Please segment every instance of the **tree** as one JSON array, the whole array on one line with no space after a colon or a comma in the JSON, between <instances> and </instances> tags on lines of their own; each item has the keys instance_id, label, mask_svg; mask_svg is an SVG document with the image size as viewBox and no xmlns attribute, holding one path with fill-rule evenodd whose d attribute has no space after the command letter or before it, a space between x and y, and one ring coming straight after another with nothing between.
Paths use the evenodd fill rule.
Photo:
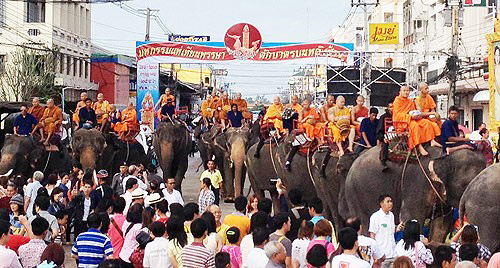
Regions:
<instances>
[{"instance_id":1,"label":"tree","mask_svg":"<svg viewBox=\"0 0 500 268\"><path fill-rule=\"evenodd\" d=\"M4 72L0 77L0 98L4 101L27 101L36 96L44 98L57 95L57 91L54 86L54 82L55 74L54 69L56 65L56 51L44 51L27 48L22 48L10 53L12 60L6 67Z\"/></svg>"}]
</instances>

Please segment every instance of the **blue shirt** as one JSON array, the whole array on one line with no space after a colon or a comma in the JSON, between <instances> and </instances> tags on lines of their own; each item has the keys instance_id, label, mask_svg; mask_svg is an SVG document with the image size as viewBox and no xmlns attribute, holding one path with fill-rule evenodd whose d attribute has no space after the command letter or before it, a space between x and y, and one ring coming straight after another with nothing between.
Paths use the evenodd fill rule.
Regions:
<instances>
[{"instance_id":1,"label":"blue shirt","mask_svg":"<svg viewBox=\"0 0 500 268\"><path fill-rule=\"evenodd\" d=\"M243 118L242 113L239 111L237 111L235 115L233 111L229 111L227 114L227 118L231 123L232 127L241 127Z\"/></svg>"},{"instance_id":2,"label":"blue shirt","mask_svg":"<svg viewBox=\"0 0 500 268\"><path fill-rule=\"evenodd\" d=\"M22 114L15 118L14 127L18 127L18 129L17 133L20 135L30 135L31 131L32 131L32 127L37 125L37 121L35 117L31 114L27 113L25 117Z\"/></svg>"},{"instance_id":3,"label":"blue shirt","mask_svg":"<svg viewBox=\"0 0 500 268\"><path fill-rule=\"evenodd\" d=\"M90 121L92 122L92 126L96 126L97 122L97 120L95 112L93 109L89 109L89 111L86 107L82 107L79 111L79 126L81 129L86 122L86 121Z\"/></svg>"},{"instance_id":4,"label":"blue shirt","mask_svg":"<svg viewBox=\"0 0 500 268\"><path fill-rule=\"evenodd\" d=\"M364 119L363 119L360 125L360 132L364 132L366 135L371 146L376 146L377 142L376 136L377 132L377 127L380 119L376 119L372 122L370 118L366 118ZM362 144L367 145L363 137L360 140L360 144Z\"/></svg>"},{"instance_id":5,"label":"blue shirt","mask_svg":"<svg viewBox=\"0 0 500 268\"><path fill-rule=\"evenodd\" d=\"M94 267L98 267L100 263L104 260L106 256L113 256L113 249L109 238L96 229L90 228L87 232L81 233L77 238L72 248L71 253L78 256L78 267L81 268Z\"/></svg>"},{"instance_id":6,"label":"blue shirt","mask_svg":"<svg viewBox=\"0 0 500 268\"><path fill-rule=\"evenodd\" d=\"M458 137L459 135L458 121L454 120L446 119L443 123L441 127L441 145L443 146L443 150L445 150L447 146L448 147L446 143L448 142L450 137Z\"/></svg>"}]
</instances>

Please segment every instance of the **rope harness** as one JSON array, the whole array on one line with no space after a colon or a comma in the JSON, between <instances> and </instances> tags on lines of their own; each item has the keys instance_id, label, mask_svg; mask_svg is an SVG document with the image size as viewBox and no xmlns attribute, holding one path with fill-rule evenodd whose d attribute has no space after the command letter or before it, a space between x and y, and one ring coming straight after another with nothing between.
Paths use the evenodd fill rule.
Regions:
<instances>
[{"instance_id":1,"label":"rope harness","mask_svg":"<svg viewBox=\"0 0 500 268\"><path fill-rule=\"evenodd\" d=\"M308 173L313 184L316 189L316 185L313 177L312 174L310 166L310 147L308 147L306 158L308 170Z\"/></svg>"},{"instance_id":2,"label":"rope harness","mask_svg":"<svg viewBox=\"0 0 500 268\"><path fill-rule=\"evenodd\" d=\"M49 151L49 152L45 166L42 172L43 173L45 173L46 169L48 166L48 164L50 160L51 155L51 151Z\"/></svg>"}]
</instances>

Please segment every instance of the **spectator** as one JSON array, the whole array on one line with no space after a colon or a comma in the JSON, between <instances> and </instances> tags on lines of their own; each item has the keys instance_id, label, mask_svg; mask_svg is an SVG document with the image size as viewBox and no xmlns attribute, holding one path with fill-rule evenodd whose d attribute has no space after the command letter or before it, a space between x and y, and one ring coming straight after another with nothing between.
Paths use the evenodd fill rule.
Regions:
<instances>
[{"instance_id":1,"label":"spectator","mask_svg":"<svg viewBox=\"0 0 500 268\"><path fill-rule=\"evenodd\" d=\"M311 218L308 209L304 204L302 197L302 193L298 188L293 188L288 191L288 197L292 206L292 207L288 212L289 218L290 216L291 222L290 230L287 234L287 237L292 241L297 239L299 229L303 220L309 221Z\"/></svg>"},{"instance_id":2,"label":"spectator","mask_svg":"<svg viewBox=\"0 0 500 268\"><path fill-rule=\"evenodd\" d=\"M173 216L177 216L183 219L184 221L184 209L183 205L182 205L178 203L174 203L174 204L169 205L170 214L169 218ZM195 205L197 205L196 203Z\"/></svg>"},{"instance_id":3,"label":"spectator","mask_svg":"<svg viewBox=\"0 0 500 268\"><path fill-rule=\"evenodd\" d=\"M271 199L267 198L262 198L264 199L259 200L257 207L258 207L258 211L261 211L266 213L267 215L267 222L268 220L267 227L269 232L271 233L275 231L273 222L272 215L271 217L273 203Z\"/></svg>"},{"instance_id":4,"label":"spectator","mask_svg":"<svg viewBox=\"0 0 500 268\"><path fill-rule=\"evenodd\" d=\"M16 254L18 253L18 249L20 246L25 244L29 242L30 238L25 236L17 235L10 235L8 240L4 246L5 246L5 248L13 250ZM3 220L9 223L9 214L6 209L2 209L0 207L0 220ZM20 222L27 231L29 228L28 221L27 223L26 217L22 216L19 217ZM1 233L0 236L1 238Z\"/></svg>"},{"instance_id":5,"label":"spectator","mask_svg":"<svg viewBox=\"0 0 500 268\"><path fill-rule=\"evenodd\" d=\"M143 268L143 263L145 252L145 247L150 243L151 239L149 232L142 231L136 236L136 240L138 244L138 247L134 249L134 250L129 259L134 268Z\"/></svg>"},{"instance_id":6,"label":"spectator","mask_svg":"<svg viewBox=\"0 0 500 268\"><path fill-rule=\"evenodd\" d=\"M12 197L16 194L17 194L17 189L15 184L9 181L7 183L6 189L3 188L3 185L0 185L0 208L6 209L7 210L11 210L10 207L10 201Z\"/></svg>"},{"instance_id":7,"label":"spectator","mask_svg":"<svg viewBox=\"0 0 500 268\"><path fill-rule=\"evenodd\" d=\"M328 261L327 251L325 247L321 245L317 244L312 247L307 253L306 258L307 263L310 267L314 268L318 267L319 268L324 268ZM308 266L303 266L306 267Z\"/></svg>"},{"instance_id":8,"label":"spectator","mask_svg":"<svg viewBox=\"0 0 500 268\"><path fill-rule=\"evenodd\" d=\"M484 267L487 263L483 261L482 265L481 266L481 262L478 257L479 253L479 247L475 244L469 243L465 243L460 247L459 251L459 255L461 260L457 265L458 267L461 263L463 265L467 264L468 265L474 265L470 267L480 267L478 266Z\"/></svg>"},{"instance_id":9,"label":"spectator","mask_svg":"<svg viewBox=\"0 0 500 268\"><path fill-rule=\"evenodd\" d=\"M26 231L26 230L22 225L20 222L19 217L23 215L24 215L24 210L23 206L24 202L23 197L19 194L14 194L10 199L10 208L11 212L9 216L10 216L10 222L11 226L12 234L20 235L24 235Z\"/></svg>"},{"instance_id":10,"label":"spectator","mask_svg":"<svg viewBox=\"0 0 500 268\"><path fill-rule=\"evenodd\" d=\"M420 234L420 227L419 223L415 220L411 220L406 222L404 226L404 233L403 238L398 243L395 248L395 256L405 256L410 258L412 262L414 267L420 267L425 266L425 263L429 265L433 263L433 257L430 249L425 248L428 244L428 240L424 237L421 238Z\"/></svg>"},{"instance_id":11,"label":"spectator","mask_svg":"<svg viewBox=\"0 0 500 268\"><path fill-rule=\"evenodd\" d=\"M323 212L323 204L322 200L317 197L314 197L308 204L308 210L309 214L312 218L311 217L311 221L315 224L321 220L324 220L328 222L331 228L331 232L327 235L326 240L333 243L333 245L337 246L337 242L335 234L335 230L333 225L330 221L326 220L322 214Z\"/></svg>"},{"instance_id":12,"label":"spectator","mask_svg":"<svg viewBox=\"0 0 500 268\"><path fill-rule=\"evenodd\" d=\"M488 268L500 268L500 253L495 253L491 258L488 264Z\"/></svg>"},{"instance_id":13,"label":"spectator","mask_svg":"<svg viewBox=\"0 0 500 268\"><path fill-rule=\"evenodd\" d=\"M281 242L277 241L269 241L264 247L264 251L266 255L269 260L265 267L266 268L281 268L288 267L284 264L286 263L287 253L285 248Z\"/></svg>"},{"instance_id":14,"label":"spectator","mask_svg":"<svg viewBox=\"0 0 500 268\"><path fill-rule=\"evenodd\" d=\"M52 193L52 191L56 188L57 180L57 175L55 174L50 174L47 179L45 187L46 191L47 189L47 193L50 197Z\"/></svg>"},{"instance_id":15,"label":"spectator","mask_svg":"<svg viewBox=\"0 0 500 268\"><path fill-rule=\"evenodd\" d=\"M155 219L155 214L154 209L150 207L145 207L142 214L142 227L141 231L148 233L150 232L149 227L154 221Z\"/></svg>"},{"instance_id":16,"label":"spectator","mask_svg":"<svg viewBox=\"0 0 500 268\"><path fill-rule=\"evenodd\" d=\"M65 254L64 249L60 244L52 243L48 245L47 246L43 252L40 259L41 264L37 267L63 267L65 258Z\"/></svg>"},{"instance_id":17,"label":"spectator","mask_svg":"<svg viewBox=\"0 0 500 268\"><path fill-rule=\"evenodd\" d=\"M168 235L168 256L174 268L175 267L183 267L182 256L182 249L187 245L192 242L192 236L188 236L185 231L182 218L178 216L171 216L167 222L166 230Z\"/></svg>"},{"instance_id":18,"label":"spectator","mask_svg":"<svg viewBox=\"0 0 500 268\"><path fill-rule=\"evenodd\" d=\"M252 218L251 217L254 213L258 211L258 199L257 195L254 194L249 197L247 207L246 214L248 218Z\"/></svg>"},{"instance_id":19,"label":"spectator","mask_svg":"<svg viewBox=\"0 0 500 268\"><path fill-rule=\"evenodd\" d=\"M110 228L108 232L109 237L113 248L113 255L115 259L118 259L124 242L122 226L125 221L125 216L123 215L123 211L125 207L125 201L123 197L119 197L114 200L114 207L113 205L114 213L110 217Z\"/></svg>"},{"instance_id":20,"label":"spectator","mask_svg":"<svg viewBox=\"0 0 500 268\"><path fill-rule=\"evenodd\" d=\"M56 212L55 217L56 217L59 228L59 232L55 239L54 238L54 243L61 244L66 241L66 232L69 215L68 216L68 211L64 209L63 209Z\"/></svg>"},{"instance_id":21,"label":"spectator","mask_svg":"<svg viewBox=\"0 0 500 268\"><path fill-rule=\"evenodd\" d=\"M105 259L99 266L99 268L123 268L119 259Z\"/></svg>"},{"instance_id":22,"label":"spectator","mask_svg":"<svg viewBox=\"0 0 500 268\"><path fill-rule=\"evenodd\" d=\"M107 213L105 214L111 215L113 211L113 203L112 199L101 199L97 205L95 209L95 212L98 213Z\"/></svg>"},{"instance_id":23,"label":"spectator","mask_svg":"<svg viewBox=\"0 0 500 268\"><path fill-rule=\"evenodd\" d=\"M99 229L101 233L106 234L108 233L110 225L110 221L109 214L105 212L99 212L101 213L97 213L101 218L102 223L100 228Z\"/></svg>"},{"instance_id":24,"label":"spectator","mask_svg":"<svg viewBox=\"0 0 500 268\"><path fill-rule=\"evenodd\" d=\"M227 245L228 243L226 232L226 231L231 227L221 221L222 212L218 205L213 204L208 208L208 212L209 211L214 215L216 223L216 230L217 234L221 237L223 245Z\"/></svg>"},{"instance_id":25,"label":"spectator","mask_svg":"<svg viewBox=\"0 0 500 268\"><path fill-rule=\"evenodd\" d=\"M113 177L111 187L113 191L116 196L120 196L124 193L123 189L125 185L122 181L129 175L128 172L128 167L126 163L122 163L119 168L120 172L115 174Z\"/></svg>"},{"instance_id":26,"label":"spectator","mask_svg":"<svg viewBox=\"0 0 500 268\"><path fill-rule=\"evenodd\" d=\"M95 213L93 213L88 216L87 222L89 227L88 231L80 234L76 239L71 251L72 257L78 260L78 267L98 267L101 262L105 259L112 257L113 251L109 238L98 230L101 226L101 217Z\"/></svg>"},{"instance_id":27,"label":"spectator","mask_svg":"<svg viewBox=\"0 0 500 268\"><path fill-rule=\"evenodd\" d=\"M489 166L493 164L493 157L492 144L489 139L489 133L488 129L484 128L479 131L479 132L481 139L477 141L474 142L477 146L478 151L483 155L486 161L487 166Z\"/></svg>"},{"instance_id":28,"label":"spectator","mask_svg":"<svg viewBox=\"0 0 500 268\"><path fill-rule=\"evenodd\" d=\"M206 222L202 219L195 219L191 224L191 232L193 236L194 240L190 245L185 246L182 250L182 262L183 268L211 268L215 267L214 254L208 249L203 245L203 241L207 235L207 230L208 228Z\"/></svg>"},{"instance_id":29,"label":"spectator","mask_svg":"<svg viewBox=\"0 0 500 268\"><path fill-rule=\"evenodd\" d=\"M400 256L396 258L395 259L393 263L393 268L413 268L415 267L412 262L412 261L409 257L405 256ZM425 267L427 266L423 266L421 267Z\"/></svg>"},{"instance_id":30,"label":"spectator","mask_svg":"<svg viewBox=\"0 0 500 268\"><path fill-rule=\"evenodd\" d=\"M358 236L358 251L360 254L360 258L368 262L373 266L376 260L378 265L381 261L384 256L380 247L374 239L367 237L362 235L362 230L361 221L356 217L350 217L344 222L344 227L351 227L357 232Z\"/></svg>"},{"instance_id":31,"label":"spectator","mask_svg":"<svg viewBox=\"0 0 500 268\"><path fill-rule=\"evenodd\" d=\"M335 247L330 241L329 243L328 238L332 233L332 227L329 221L325 219L322 219L317 222L313 227L314 239L310 241L308 245L307 250L308 251L315 245L319 244L325 247L327 251L327 254L329 260L331 256L331 254L335 251Z\"/></svg>"},{"instance_id":32,"label":"spectator","mask_svg":"<svg viewBox=\"0 0 500 268\"><path fill-rule=\"evenodd\" d=\"M166 187L162 192L164 196L165 200L167 200L170 205L177 203L184 205L184 202L182 197L179 191L175 189L174 190L175 184L175 178L168 178L166 182Z\"/></svg>"},{"instance_id":33,"label":"spectator","mask_svg":"<svg viewBox=\"0 0 500 268\"><path fill-rule=\"evenodd\" d=\"M49 224L49 231L47 232L44 240L47 242L51 242L55 239L59 232L59 228L56 217L50 214L47 210L50 204L49 198L44 196L38 196L35 201L35 208L37 215L38 216L44 218ZM29 222L30 226L32 225L32 221L36 218L32 217Z\"/></svg>"},{"instance_id":34,"label":"spectator","mask_svg":"<svg viewBox=\"0 0 500 268\"><path fill-rule=\"evenodd\" d=\"M73 190L71 194L72 196L71 206L74 207L75 237L76 237L81 233L87 231L88 227L87 223L87 219L90 214L95 208L97 204L92 203L92 200L90 196L92 190L93 184L93 180L86 178L83 182L80 191Z\"/></svg>"},{"instance_id":35,"label":"spectator","mask_svg":"<svg viewBox=\"0 0 500 268\"><path fill-rule=\"evenodd\" d=\"M44 240L48 231L49 224L45 218L39 217L35 217L31 224L31 231L33 235L31 239L27 244L20 246L18 252L20 257L20 261L24 268L29 268L36 267L40 262L40 258L46 247L47 246Z\"/></svg>"},{"instance_id":36,"label":"spectator","mask_svg":"<svg viewBox=\"0 0 500 268\"><path fill-rule=\"evenodd\" d=\"M248 267L248 263L249 259L248 258L249 253L254 249L253 235L253 231L261 228L266 229L268 222L268 215L262 211L258 211L251 216L250 223L249 234L243 237L240 244L240 248L242 253L242 259L243 267ZM240 236L241 238L241 233Z\"/></svg>"},{"instance_id":37,"label":"spectator","mask_svg":"<svg viewBox=\"0 0 500 268\"><path fill-rule=\"evenodd\" d=\"M470 140L473 141L478 141L482 139L480 132L483 129L487 129L486 122L485 124L484 122L480 124L477 130L472 131L472 132L469 136Z\"/></svg>"},{"instance_id":38,"label":"spectator","mask_svg":"<svg viewBox=\"0 0 500 268\"><path fill-rule=\"evenodd\" d=\"M57 211L58 211L65 208L65 207L62 201L64 193L62 189L58 187L56 187L51 191L50 198L50 207L49 205L48 211L50 214L55 216Z\"/></svg>"},{"instance_id":39,"label":"spectator","mask_svg":"<svg viewBox=\"0 0 500 268\"><path fill-rule=\"evenodd\" d=\"M230 267L234 268L238 268L242 267L242 256L240 246L237 244L239 239L240 235L239 229L235 227L232 227L227 230L226 234L228 241L228 245L224 245L221 249L221 252L225 252L229 254L230 258L230 263L231 263Z\"/></svg>"},{"instance_id":40,"label":"spectator","mask_svg":"<svg viewBox=\"0 0 500 268\"><path fill-rule=\"evenodd\" d=\"M133 204L130 208L129 212L126 216L126 220L122 226L124 241L122 248L120 252L119 257L121 260L122 266L127 267L132 267L130 260L130 257L134 250L138 245L136 238L142 228L142 217L143 209L142 205L138 204Z\"/></svg>"},{"instance_id":41,"label":"spectator","mask_svg":"<svg viewBox=\"0 0 500 268\"><path fill-rule=\"evenodd\" d=\"M252 236L254 247L249 253L247 258L252 261L250 266L250 260L246 265L244 261L243 267L260 268L265 268L269 260L264 250L264 247L267 243L269 239L269 235L268 231L264 228L258 228L252 231Z\"/></svg>"},{"instance_id":42,"label":"spectator","mask_svg":"<svg viewBox=\"0 0 500 268\"><path fill-rule=\"evenodd\" d=\"M233 227L237 227L240 231L240 241L248 233L250 226L250 219L245 215L247 203L247 198L243 196L238 196L235 200L234 206L236 211L231 214L226 215L223 222L227 225Z\"/></svg>"},{"instance_id":43,"label":"spectator","mask_svg":"<svg viewBox=\"0 0 500 268\"><path fill-rule=\"evenodd\" d=\"M233 268L238 266L232 266L230 255L226 252L220 252L215 255L215 268Z\"/></svg>"},{"instance_id":44,"label":"spectator","mask_svg":"<svg viewBox=\"0 0 500 268\"><path fill-rule=\"evenodd\" d=\"M126 186L128 180L133 178L137 180L138 187L145 191L147 190L148 186L146 185L149 185L142 180L143 176L142 177L141 171L139 167L135 165L131 165L128 167L128 171L129 175L123 179L122 184ZM125 191L126 189L127 188L122 189Z\"/></svg>"},{"instance_id":45,"label":"spectator","mask_svg":"<svg viewBox=\"0 0 500 268\"><path fill-rule=\"evenodd\" d=\"M222 189L223 185L223 179L221 174L219 170L216 169L215 161L211 160L210 159L207 163L207 165L208 169L203 172L200 177L200 182L205 183L202 181L206 178L209 178L211 183L211 187L210 187L214 194L215 198L215 204L219 205L220 195L220 189Z\"/></svg>"},{"instance_id":46,"label":"spectator","mask_svg":"<svg viewBox=\"0 0 500 268\"><path fill-rule=\"evenodd\" d=\"M479 243L480 238L477 229L476 225L464 225L450 240L451 244L449 245L458 253L460 252L460 248L462 244L470 243L478 245L479 250L478 259L487 263L491 257L491 253L489 249L485 246ZM462 260L459 253L457 256L458 261ZM460 244L457 240L461 239Z\"/></svg>"},{"instance_id":47,"label":"spectator","mask_svg":"<svg viewBox=\"0 0 500 268\"><path fill-rule=\"evenodd\" d=\"M159 221L153 222L150 227L150 230L154 237L154 240L148 244L145 248L144 255L143 267L154 268L171 268L172 264L168 256L168 241L165 237L165 224Z\"/></svg>"},{"instance_id":48,"label":"spectator","mask_svg":"<svg viewBox=\"0 0 500 268\"><path fill-rule=\"evenodd\" d=\"M70 185L69 176L67 173L63 172L64 173L60 173L60 179L58 180L57 187L61 188L63 191L64 204L66 204L68 200L68 189L69 189L68 185Z\"/></svg>"},{"instance_id":49,"label":"spectator","mask_svg":"<svg viewBox=\"0 0 500 268\"><path fill-rule=\"evenodd\" d=\"M217 234L216 229L216 224L214 215L211 212L207 211L202 214L200 218L204 220L207 225L207 236L204 240L203 242L205 247L210 250L213 254L219 252L223 244L222 238Z\"/></svg>"},{"instance_id":50,"label":"spectator","mask_svg":"<svg viewBox=\"0 0 500 268\"><path fill-rule=\"evenodd\" d=\"M199 214L200 214L204 213L209 206L213 204L217 204L215 202L215 198L214 193L211 189L211 181L209 177L202 179L202 181L200 185L200 190L198 200L199 210Z\"/></svg>"},{"instance_id":51,"label":"spectator","mask_svg":"<svg viewBox=\"0 0 500 268\"><path fill-rule=\"evenodd\" d=\"M339 231L339 241L341 246L343 250L342 254L334 257L331 263L331 267L334 268L352 267L361 268L369 268L371 267L369 263L357 257L358 241L358 235L355 230L349 227L345 227Z\"/></svg>"},{"instance_id":52,"label":"spectator","mask_svg":"<svg viewBox=\"0 0 500 268\"><path fill-rule=\"evenodd\" d=\"M191 222L195 219L199 217L199 208L198 204L194 203L189 203L183 208L184 222L184 228L186 233L191 233L190 228Z\"/></svg>"},{"instance_id":53,"label":"spectator","mask_svg":"<svg viewBox=\"0 0 500 268\"><path fill-rule=\"evenodd\" d=\"M274 216L273 221L276 231L269 236L269 241L277 241L281 243L285 249L286 256L285 261L286 267L291 267L292 241L286 237L286 235L290 229L290 219L287 213L279 213Z\"/></svg>"},{"instance_id":54,"label":"spectator","mask_svg":"<svg viewBox=\"0 0 500 268\"><path fill-rule=\"evenodd\" d=\"M0 220L0 259L2 260L2 264L6 267L13 268L22 268L17 255L13 250L6 248L7 241L9 240L10 236L10 225L8 221L1 219Z\"/></svg>"},{"instance_id":55,"label":"spectator","mask_svg":"<svg viewBox=\"0 0 500 268\"><path fill-rule=\"evenodd\" d=\"M95 175L97 176L98 186L92 191L91 195L93 199L94 204L99 204L102 199L106 199L111 200L113 199L113 189L109 186L107 181L108 179L108 172L103 169L98 171L99 172Z\"/></svg>"},{"instance_id":56,"label":"spectator","mask_svg":"<svg viewBox=\"0 0 500 268\"><path fill-rule=\"evenodd\" d=\"M386 194L380 196L378 202L379 200L380 209L376 212L371 215L369 225L369 229L370 237L376 241L381 248L382 252L385 256L385 259L382 265L383 268L390 267L394 259L395 255L395 240L394 235L395 231L401 231L403 224L401 223L396 227L393 213L391 211L393 207L392 197Z\"/></svg>"},{"instance_id":57,"label":"spectator","mask_svg":"<svg viewBox=\"0 0 500 268\"><path fill-rule=\"evenodd\" d=\"M303 220L300 227L298 231L298 238L292 242L292 267L297 268L307 268L307 261L306 259L308 251L307 250L309 243L313 236L314 224L310 221ZM319 258L319 256L314 254L314 258ZM325 251L325 259L327 259L326 250ZM320 264L316 266L321 266Z\"/></svg>"},{"instance_id":58,"label":"spectator","mask_svg":"<svg viewBox=\"0 0 500 268\"><path fill-rule=\"evenodd\" d=\"M156 203L155 206L156 210L156 214L158 218L158 221L163 223L165 225L168 220L168 215L167 217L168 209L168 203L166 200L162 199L162 200Z\"/></svg>"},{"instance_id":59,"label":"spectator","mask_svg":"<svg viewBox=\"0 0 500 268\"><path fill-rule=\"evenodd\" d=\"M437 268L454 268L456 265L456 256L455 251L452 247L444 245L440 245L436 250L434 256L434 263L436 267Z\"/></svg>"},{"instance_id":60,"label":"spectator","mask_svg":"<svg viewBox=\"0 0 500 268\"><path fill-rule=\"evenodd\" d=\"M33 182L30 183L26 186L24 203L24 207L26 210L26 214L29 220L33 215L34 207L35 200L37 196L38 190L39 189L43 187L40 182L41 181L43 180L44 176L42 172L40 171L35 171L32 178L33 178Z\"/></svg>"}]
</instances>

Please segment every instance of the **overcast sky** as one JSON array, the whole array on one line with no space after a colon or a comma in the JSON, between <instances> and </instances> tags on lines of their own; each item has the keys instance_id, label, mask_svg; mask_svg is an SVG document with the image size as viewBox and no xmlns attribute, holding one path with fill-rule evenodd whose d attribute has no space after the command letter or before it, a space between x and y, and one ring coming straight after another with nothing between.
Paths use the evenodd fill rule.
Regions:
<instances>
[{"instance_id":1,"label":"overcast sky","mask_svg":"<svg viewBox=\"0 0 500 268\"><path fill-rule=\"evenodd\" d=\"M92 4L92 43L118 53L135 55L135 40L144 40L145 24L145 19L139 15L126 11L131 8L136 9L143 9L148 7L152 9L159 9L158 14L167 27L176 34L187 35L209 35L212 41L222 41L226 30L232 25L243 22L252 23L260 32L264 42L326 42L328 31L342 23L350 8L350 0L256 0L252 1L234 0L185 0L181 1L161 0L135 0L125 2L127 6L120 7L116 4ZM287 87L287 78L300 66L279 65L249 65L241 64L234 66L213 66L217 68L227 68L229 73L226 82L232 82L231 88L237 91L242 91L244 95L267 94L277 93L277 87ZM151 26L151 41L166 41L166 35L153 19Z\"/></svg>"}]
</instances>

